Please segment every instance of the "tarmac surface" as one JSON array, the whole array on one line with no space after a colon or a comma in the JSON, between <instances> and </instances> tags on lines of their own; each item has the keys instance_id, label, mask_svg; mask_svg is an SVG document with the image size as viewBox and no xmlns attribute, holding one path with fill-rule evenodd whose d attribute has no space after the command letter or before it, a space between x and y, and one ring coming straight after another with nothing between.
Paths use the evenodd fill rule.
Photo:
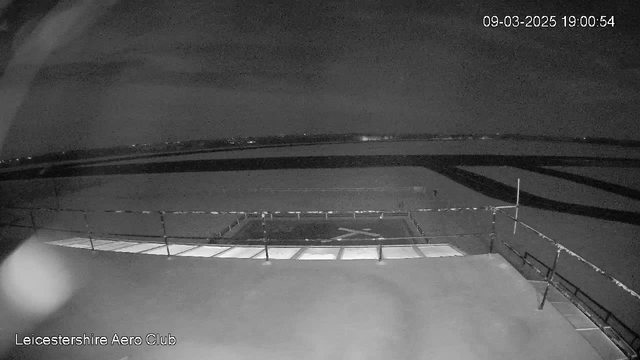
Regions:
<instances>
[{"instance_id":1,"label":"tarmac surface","mask_svg":"<svg viewBox=\"0 0 640 360\"><path fill-rule=\"evenodd\" d=\"M276 261L266 267L260 260L230 259L192 259L176 258L170 261L160 256L100 252L95 256L89 250L61 249L59 253L80 268L85 269L85 285L68 304L34 331L34 335L83 335L107 336L111 345L114 336L141 336L144 342L141 346L16 346L9 358L96 359L255 359L420 359L601 359L588 342L551 305L537 311L538 296L532 285L497 254L437 259L389 260L383 265L376 265L376 261ZM175 337L176 345L152 346L144 341L149 333Z\"/></svg>"}]
</instances>

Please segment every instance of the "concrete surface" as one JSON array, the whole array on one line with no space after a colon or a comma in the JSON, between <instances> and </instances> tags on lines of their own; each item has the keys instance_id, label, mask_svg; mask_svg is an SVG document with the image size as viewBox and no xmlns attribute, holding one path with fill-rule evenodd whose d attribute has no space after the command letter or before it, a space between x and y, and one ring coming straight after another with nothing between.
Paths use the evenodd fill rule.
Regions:
<instances>
[{"instance_id":1,"label":"concrete surface","mask_svg":"<svg viewBox=\"0 0 640 360\"><path fill-rule=\"evenodd\" d=\"M233 359L498 359L601 359L594 350L552 306L537 311L537 298L535 288L498 255L488 255L391 261L382 266L367 262L301 261L275 262L269 266L243 259L216 259L176 258L170 261L158 256L102 252L97 256L80 249L61 249L56 247L67 260L87 269L88 283L67 305L35 330L35 334L79 334L144 336L148 333L171 334L177 338L176 346L147 346L15 347L11 358L86 359Z\"/></svg>"}]
</instances>

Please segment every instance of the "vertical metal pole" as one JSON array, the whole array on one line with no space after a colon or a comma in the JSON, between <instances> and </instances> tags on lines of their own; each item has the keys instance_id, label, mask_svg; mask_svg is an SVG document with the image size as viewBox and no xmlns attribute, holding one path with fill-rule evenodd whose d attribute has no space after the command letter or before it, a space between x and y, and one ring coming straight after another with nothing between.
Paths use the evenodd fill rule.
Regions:
<instances>
[{"instance_id":1,"label":"vertical metal pole","mask_svg":"<svg viewBox=\"0 0 640 360\"><path fill-rule=\"evenodd\" d=\"M378 261L381 262L382 262L382 241L379 241L378 250Z\"/></svg>"},{"instance_id":2,"label":"vertical metal pole","mask_svg":"<svg viewBox=\"0 0 640 360\"><path fill-rule=\"evenodd\" d=\"M91 250L94 251L95 251L93 239L88 220L87 213L86 211L83 211L83 216L85 224L86 231L87 235L89 238L91 246Z\"/></svg>"},{"instance_id":3,"label":"vertical metal pole","mask_svg":"<svg viewBox=\"0 0 640 360\"><path fill-rule=\"evenodd\" d=\"M165 220L164 217L164 213L163 211L159 211L160 218L162 229L164 242L166 247L167 255L169 257L171 256L169 248L168 240L166 230Z\"/></svg>"},{"instance_id":4,"label":"vertical metal pole","mask_svg":"<svg viewBox=\"0 0 640 360\"><path fill-rule=\"evenodd\" d=\"M494 208L492 212L492 226L490 236L491 237L490 242L490 246L489 253L493 253L494 243L496 239L496 215L497 209Z\"/></svg>"},{"instance_id":5,"label":"vertical metal pole","mask_svg":"<svg viewBox=\"0 0 640 360\"><path fill-rule=\"evenodd\" d=\"M263 235L263 239L265 250L265 260L268 264L270 260L268 249L268 238L267 234L266 225L265 215L266 214L262 213L262 225Z\"/></svg>"},{"instance_id":6,"label":"vertical metal pole","mask_svg":"<svg viewBox=\"0 0 640 360\"><path fill-rule=\"evenodd\" d=\"M33 210L31 209L29 209L29 212L32 225L33 232L34 236L37 232L37 229L34 216L33 214Z\"/></svg>"},{"instance_id":7,"label":"vertical metal pole","mask_svg":"<svg viewBox=\"0 0 640 360\"><path fill-rule=\"evenodd\" d=\"M551 270L551 274L547 277L546 282L547 282L545 290L540 306L539 305L539 310L542 310L548 294L551 283L552 282L555 275L556 269L560 254L561 250L562 249L558 248L556 254L554 261L553 266Z\"/></svg>"},{"instance_id":8,"label":"vertical metal pole","mask_svg":"<svg viewBox=\"0 0 640 360\"><path fill-rule=\"evenodd\" d=\"M33 210L31 209L29 209L30 219L31 219L32 227L35 231L36 230L35 217L34 219Z\"/></svg>"},{"instance_id":9,"label":"vertical metal pole","mask_svg":"<svg viewBox=\"0 0 640 360\"><path fill-rule=\"evenodd\" d=\"M60 210L60 203L59 196L57 188L57 184L55 178L52 178L52 179L54 194L56 201L56 205L58 210Z\"/></svg>"},{"instance_id":10,"label":"vertical metal pole","mask_svg":"<svg viewBox=\"0 0 640 360\"><path fill-rule=\"evenodd\" d=\"M515 214L515 219L513 233L516 234L516 230L518 222L518 212L519 208L520 192L520 178L518 178L517 183L517 196Z\"/></svg>"}]
</instances>

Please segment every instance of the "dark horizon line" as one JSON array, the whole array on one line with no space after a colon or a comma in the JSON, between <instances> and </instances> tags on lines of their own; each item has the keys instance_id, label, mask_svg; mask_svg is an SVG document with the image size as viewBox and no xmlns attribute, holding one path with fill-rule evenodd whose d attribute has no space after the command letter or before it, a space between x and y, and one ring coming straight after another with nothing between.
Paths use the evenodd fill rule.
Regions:
<instances>
[{"instance_id":1,"label":"dark horizon line","mask_svg":"<svg viewBox=\"0 0 640 360\"><path fill-rule=\"evenodd\" d=\"M423 141L527 141L612 146L627 148L640 148L640 140L630 140L601 137L568 137L540 135L525 135L508 133L480 134L448 134L426 133L413 134L371 133L320 134L302 134L275 135L256 137L235 137L204 140L197 140L135 144L131 145L47 153L39 155L26 157L0 160L0 170L29 165L35 165L56 162L77 161L86 160L85 164L91 164L127 160L218 152L225 151L237 151L299 146L367 143ZM114 156L116 159L106 159Z\"/></svg>"}]
</instances>

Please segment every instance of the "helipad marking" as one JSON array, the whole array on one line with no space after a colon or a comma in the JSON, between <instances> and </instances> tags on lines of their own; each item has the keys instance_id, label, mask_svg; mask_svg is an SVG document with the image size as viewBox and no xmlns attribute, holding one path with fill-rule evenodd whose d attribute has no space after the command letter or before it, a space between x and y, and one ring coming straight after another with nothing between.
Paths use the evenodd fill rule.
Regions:
<instances>
[{"instance_id":1,"label":"helipad marking","mask_svg":"<svg viewBox=\"0 0 640 360\"><path fill-rule=\"evenodd\" d=\"M133 246L139 244L137 243L132 242L116 241L108 241L110 242L99 246L94 247L96 250L105 251L112 251L123 248ZM104 240L107 241L109 240Z\"/></svg>"},{"instance_id":2,"label":"helipad marking","mask_svg":"<svg viewBox=\"0 0 640 360\"><path fill-rule=\"evenodd\" d=\"M339 240L356 235L367 235L373 237L381 237L381 235L380 234L357 230L346 228L341 227L337 229L340 230L345 231L348 233L346 234L340 235L332 238L332 240Z\"/></svg>"},{"instance_id":3,"label":"helipad marking","mask_svg":"<svg viewBox=\"0 0 640 360\"><path fill-rule=\"evenodd\" d=\"M264 249L261 247L242 247L238 246L215 257L220 258L250 258L254 256Z\"/></svg>"},{"instance_id":4,"label":"helipad marking","mask_svg":"<svg viewBox=\"0 0 640 360\"><path fill-rule=\"evenodd\" d=\"M201 246L185 252L177 254L176 256L195 257L211 257L216 255L230 248L229 247L221 246Z\"/></svg>"},{"instance_id":5,"label":"helipad marking","mask_svg":"<svg viewBox=\"0 0 640 360\"><path fill-rule=\"evenodd\" d=\"M464 256L460 252L454 249L449 246L431 245L425 246L418 246L418 247L425 257L441 257L460 256Z\"/></svg>"},{"instance_id":6,"label":"helipad marking","mask_svg":"<svg viewBox=\"0 0 640 360\"><path fill-rule=\"evenodd\" d=\"M76 243L82 242L85 240L89 240L84 238L75 237L75 238L66 239L53 241L47 242L48 244L62 246L67 246L71 244Z\"/></svg>"},{"instance_id":7,"label":"helipad marking","mask_svg":"<svg viewBox=\"0 0 640 360\"><path fill-rule=\"evenodd\" d=\"M370 259L378 259L378 252L376 247L344 247L343 253L341 259L344 260L349 260Z\"/></svg>"},{"instance_id":8,"label":"helipad marking","mask_svg":"<svg viewBox=\"0 0 640 360\"><path fill-rule=\"evenodd\" d=\"M82 242L72 243L74 244L65 245L66 247L79 248L87 249L91 249L91 241L88 239L84 239L86 240ZM93 244L94 248L112 243L112 241L104 240L93 240Z\"/></svg>"},{"instance_id":9,"label":"helipad marking","mask_svg":"<svg viewBox=\"0 0 640 360\"><path fill-rule=\"evenodd\" d=\"M164 246L163 244L157 243L139 243L139 244L132 246L127 247L114 250L112 250L116 252L137 253L142 252L148 250L155 248L155 247Z\"/></svg>"},{"instance_id":10,"label":"helipad marking","mask_svg":"<svg viewBox=\"0 0 640 360\"><path fill-rule=\"evenodd\" d=\"M315 247L311 248L307 248L302 255L297 258L300 260L336 260L340 249L339 247Z\"/></svg>"},{"instance_id":11,"label":"helipad marking","mask_svg":"<svg viewBox=\"0 0 640 360\"><path fill-rule=\"evenodd\" d=\"M415 258L419 258L420 256L414 249L412 246L404 246L400 247L383 247L383 258L388 259L402 259Z\"/></svg>"},{"instance_id":12,"label":"helipad marking","mask_svg":"<svg viewBox=\"0 0 640 360\"><path fill-rule=\"evenodd\" d=\"M283 260L291 259L301 248L299 247L269 247L268 250L270 259ZM265 251L261 251L260 253L252 258L257 259L266 259Z\"/></svg>"},{"instance_id":13,"label":"helipad marking","mask_svg":"<svg viewBox=\"0 0 640 360\"><path fill-rule=\"evenodd\" d=\"M169 254L173 255L176 254L195 248L197 246L192 245L172 244L170 245L169 246ZM167 255L167 248L166 246L163 246L144 252L144 254L161 255Z\"/></svg>"}]
</instances>

